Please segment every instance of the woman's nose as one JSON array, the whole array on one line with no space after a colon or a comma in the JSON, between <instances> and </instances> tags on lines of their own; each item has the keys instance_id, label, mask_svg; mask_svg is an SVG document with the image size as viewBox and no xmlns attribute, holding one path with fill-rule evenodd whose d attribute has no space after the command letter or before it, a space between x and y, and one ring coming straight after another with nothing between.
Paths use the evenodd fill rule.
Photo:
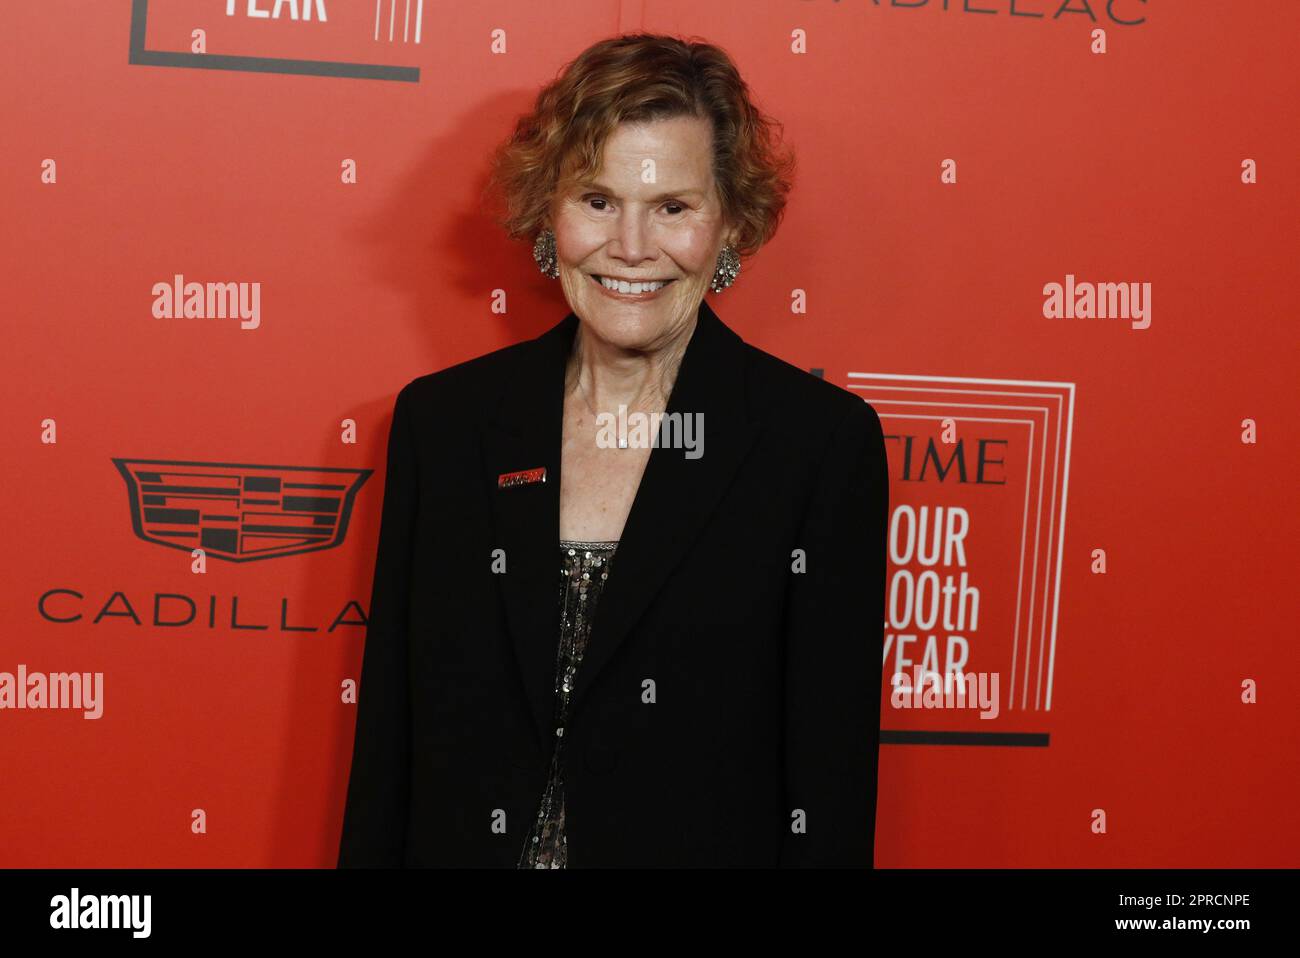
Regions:
<instances>
[{"instance_id":1,"label":"woman's nose","mask_svg":"<svg viewBox=\"0 0 1300 958\"><path fill-rule=\"evenodd\" d=\"M615 242L611 254L634 266L652 254L652 245L647 218L643 213L635 211L624 211L619 216L614 235Z\"/></svg>"}]
</instances>

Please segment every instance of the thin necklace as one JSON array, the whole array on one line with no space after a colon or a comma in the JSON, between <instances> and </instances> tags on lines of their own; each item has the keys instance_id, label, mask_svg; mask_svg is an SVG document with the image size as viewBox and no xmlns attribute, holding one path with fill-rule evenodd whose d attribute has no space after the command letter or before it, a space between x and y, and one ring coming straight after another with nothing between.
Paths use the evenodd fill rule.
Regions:
<instances>
[{"instance_id":1,"label":"thin necklace","mask_svg":"<svg viewBox=\"0 0 1300 958\"><path fill-rule=\"evenodd\" d=\"M581 368L578 369L577 376L579 390L594 419L600 417L592 404L581 378ZM619 436L617 448L623 449L628 448L628 445L626 436Z\"/></svg>"}]
</instances>

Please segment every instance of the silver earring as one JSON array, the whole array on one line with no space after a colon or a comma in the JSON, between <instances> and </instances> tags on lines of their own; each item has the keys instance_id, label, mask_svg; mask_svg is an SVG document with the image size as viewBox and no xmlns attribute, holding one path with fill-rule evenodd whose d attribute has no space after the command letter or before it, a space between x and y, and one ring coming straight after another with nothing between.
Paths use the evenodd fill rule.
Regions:
<instances>
[{"instance_id":1,"label":"silver earring","mask_svg":"<svg viewBox=\"0 0 1300 958\"><path fill-rule=\"evenodd\" d=\"M740 271L740 259L734 247L729 244L722 249L719 255L716 269L709 287L715 292L720 292L732 285Z\"/></svg>"},{"instance_id":2,"label":"silver earring","mask_svg":"<svg viewBox=\"0 0 1300 958\"><path fill-rule=\"evenodd\" d=\"M536 239L532 254L542 274L552 279L558 278L559 273L555 237L553 231L549 229L543 229Z\"/></svg>"}]
</instances>

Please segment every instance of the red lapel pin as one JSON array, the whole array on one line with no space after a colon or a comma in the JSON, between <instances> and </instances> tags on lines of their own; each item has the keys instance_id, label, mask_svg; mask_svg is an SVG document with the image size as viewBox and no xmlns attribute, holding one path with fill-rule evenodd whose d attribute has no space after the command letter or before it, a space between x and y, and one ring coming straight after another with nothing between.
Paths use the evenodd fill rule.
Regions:
<instances>
[{"instance_id":1,"label":"red lapel pin","mask_svg":"<svg viewBox=\"0 0 1300 958\"><path fill-rule=\"evenodd\" d=\"M532 469L500 474L498 478L498 488L508 488L516 486L538 483L544 483L546 478L546 467L537 467Z\"/></svg>"}]
</instances>

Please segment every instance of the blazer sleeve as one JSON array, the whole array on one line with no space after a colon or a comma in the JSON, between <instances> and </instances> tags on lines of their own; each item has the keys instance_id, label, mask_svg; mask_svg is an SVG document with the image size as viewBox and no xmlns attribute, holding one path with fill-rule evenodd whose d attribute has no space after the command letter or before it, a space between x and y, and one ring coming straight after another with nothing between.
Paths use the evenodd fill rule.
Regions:
<instances>
[{"instance_id":1,"label":"blazer sleeve","mask_svg":"<svg viewBox=\"0 0 1300 958\"><path fill-rule=\"evenodd\" d=\"M781 867L873 867L880 723L888 508L888 469L881 424L873 407L858 400L835 427L795 547L805 550L806 570L792 575L785 628L785 713L784 720L786 820L781 855ZM803 832L797 828L796 810L802 810Z\"/></svg>"},{"instance_id":2,"label":"blazer sleeve","mask_svg":"<svg viewBox=\"0 0 1300 958\"><path fill-rule=\"evenodd\" d=\"M397 395L388 439L387 463L380 529L358 695L354 747L338 859L338 867L403 867L410 782L410 706L408 668L408 635L412 553L418 504L417 466L410 416L410 384Z\"/></svg>"}]
</instances>

